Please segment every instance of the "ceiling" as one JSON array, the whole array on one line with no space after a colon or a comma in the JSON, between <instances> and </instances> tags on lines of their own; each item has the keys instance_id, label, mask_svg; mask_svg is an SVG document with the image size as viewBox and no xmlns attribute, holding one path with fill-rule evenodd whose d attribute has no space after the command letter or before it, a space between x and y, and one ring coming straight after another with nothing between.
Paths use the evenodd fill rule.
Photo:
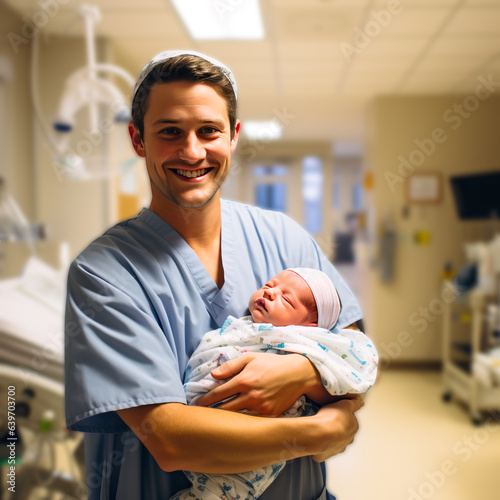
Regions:
<instances>
[{"instance_id":1,"label":"ceiling","mask_svg":"<svg viewBox=\"0 0 500 500\"><path fill-rule=\"evenodd\" d=\"M97 33L109 39L114 52L121 61L127 61L128 70L137 75L144 64L155 54L166 49L187 48L202 51L223 61L233 70L239 86L241 119L270 119L284 114L284 136L290 139L322 139L349 143L361 140L364 133L366 104L377 95L436 94L466 94L474 91L480 76L492 75L493 80L500 82L500 0L260 0L266 35L262 41L223 41L197 42L191 39L168 0L87 0L101 9L102 19L97 28ZM52 0L61 6L43 29L49 33L71 36L83 34L82 24L75 13L76 0ZM42 3L38 0L2 0L23 15L32 16ZM206 0L237 7L242 0Z\"/></svg>"}]
</instances>

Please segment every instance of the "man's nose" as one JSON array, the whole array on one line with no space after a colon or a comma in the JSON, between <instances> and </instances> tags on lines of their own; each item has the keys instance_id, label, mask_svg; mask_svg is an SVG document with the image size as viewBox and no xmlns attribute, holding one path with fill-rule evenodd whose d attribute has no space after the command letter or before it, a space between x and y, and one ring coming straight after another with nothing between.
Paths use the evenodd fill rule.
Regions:
<instances>
[{"instance_id":1,"label":"man's nose","mask_svg":"<svg viewBox=\"0 0 500 500\"><path fill-rule=\"evenodd\" d=\"M180 159L188 163L195 163L206 158L206 152L197 135L194 131L186 135L184 142L181 143L178 154Z\"/></svg>"}]
</instances>

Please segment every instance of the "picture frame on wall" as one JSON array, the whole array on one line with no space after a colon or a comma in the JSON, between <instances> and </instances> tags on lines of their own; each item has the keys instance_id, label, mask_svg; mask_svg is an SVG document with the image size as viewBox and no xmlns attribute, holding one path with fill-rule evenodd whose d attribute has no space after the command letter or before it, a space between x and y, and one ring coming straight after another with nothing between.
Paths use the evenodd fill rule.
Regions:
<instances>
[{"instance_id":1,"label":"picture frame on wall","mask_svg":"<svg viewBox=\"0 0 500 500\"><path fill-rule=\"evenodd\" d=\"M407 186L406 194L407 202L414 204L436 204L441 202L442 198L442 179L440 173L415 173L407 179L406 188Z\"/></svg>"}]
</instances>

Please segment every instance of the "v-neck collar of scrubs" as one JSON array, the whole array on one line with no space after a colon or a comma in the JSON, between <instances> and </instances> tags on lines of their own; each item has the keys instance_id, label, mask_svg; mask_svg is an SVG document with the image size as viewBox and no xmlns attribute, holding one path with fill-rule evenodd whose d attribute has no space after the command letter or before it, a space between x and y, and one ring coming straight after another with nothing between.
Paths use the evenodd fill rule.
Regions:
<instances>
[{"instance_id":1,"label":"v-neck collar of scrubs","mask_svg":"<svg viewBox=\"0 0 500 500\"><path fill-rule=\"evenodd\" d=\"M221 242L222 262L224 273L224 284L220 290L195 252L175 229L163 219L151 210L145 208L139 213L139 218L167 241L173 250L178 253L186 265L206 300L214 319L218 319L221 313L231 300L235 287L235 252L234 243L231 238L233 231L233 220L231 212L225 201L221 199Z\"/></svg>"}]
</instances>

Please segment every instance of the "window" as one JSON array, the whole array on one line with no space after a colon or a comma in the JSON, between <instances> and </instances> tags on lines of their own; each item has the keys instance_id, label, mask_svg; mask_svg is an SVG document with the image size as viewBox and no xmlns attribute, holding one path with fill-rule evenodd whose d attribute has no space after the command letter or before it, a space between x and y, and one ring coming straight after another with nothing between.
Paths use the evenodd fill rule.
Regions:
<instances>
[{"instance_id":1,"label":"window","mask_svg":"<svg viewBox=\"0 0 500 500\"><path fill-rule=\"evenodd\" d=\"M264 209L267 209L285 212L286 208L286 185L283 183L276 183L270 184L262 183L256 185L255 197L256 199L256 205Z\"/></svg>"},{"instance_id":2,"label":"window","mask_svg":"<svg viewBox=\"0 0 500 500\"><path fill-rule=\"evenodd\" d=\"M304 227L311 233L318 233L322 231L323 215L323 177L322 162L320 158L313 156L307 156L303 158L302 183L302 194L304 205Z\"/></svg>"},{"instance_id":3,"label":"window","mask_svg":"<svg viewBox=\"0 0 500 500\"><path fill-rule=\"evenodd\" d=\"M255 187L255 204L260 208L284 212L286 211L287 197L287 186L283 179L288 173L288 166L278 164L267 166L257 166L253 168L253 174L258 181Z\"/></svg>"},{"instance_id":4,"label":"window","mask_svg":"<svg viewBox=\"0 0 500 500\"><path fill-rule=\"evenodd\" d=\"M271 176L269 177L278 176L276 177L282 176L286 176L288 173L288 167L284 165L277 164L277 165L264 166L260 165L253 168L253 175L256 177L262 177Z\"/></svg>"},{"instance_id":5,"label":"window","mask_svg":"<svg viewBox=\"0 0 500 500\"><path fill-rule=\"evenodd\" d=\"M352 206L354 211L359 212L363 210L363 190L362 185L359 181L353 185L352 198Z\"/></svg>"}]
</instances>

